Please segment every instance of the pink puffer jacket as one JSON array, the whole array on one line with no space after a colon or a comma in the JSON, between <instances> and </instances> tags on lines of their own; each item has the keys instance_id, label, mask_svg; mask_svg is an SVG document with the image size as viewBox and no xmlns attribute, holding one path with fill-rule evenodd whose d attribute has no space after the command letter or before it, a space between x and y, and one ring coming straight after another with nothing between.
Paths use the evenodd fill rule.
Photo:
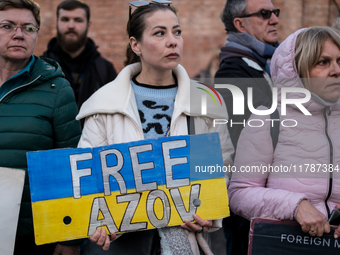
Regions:
<instances>
[{"instance_id":1,"label":"pink puffer jacket","mask_svg":"<svg viewBox=\"0 0 340 255\"><path fill-rule=\"evenodd\" d=\"M291 119L298 121L298 125L294 127L285 127L281 125L278 143L274 152L270 132L270 116L253 115L250 119L258 119L253 121L252 125L258 125L260 118L265 124L258 128L246 126L242 132L239 140L236 153L235 164L237 171L233 175L229 189L230 207L233 212L248 219L255 217L264 217L293 220L297 212L298 206L302 199L307 199L327 217L337 204L340 204L340 103L328 104L313 94L311 99L302 105L313 115L305 116L294 104L287 105L287 112L285 116L280 113L280 120ZM299 30L287 38L277 49L272 59L271 71L275 86L280 91L280 87L287 87L304 88L304 87L295 70L294 56L296 37L303 30ZM301 93L289 93L287 97L292 98L306 97ZM285 121L284 125L288 126L292 125L293 121ZM281 96L278 92L279 112L280 110ZM261 106L262 110L267 108Z\"/></svg>"}]
</instances>

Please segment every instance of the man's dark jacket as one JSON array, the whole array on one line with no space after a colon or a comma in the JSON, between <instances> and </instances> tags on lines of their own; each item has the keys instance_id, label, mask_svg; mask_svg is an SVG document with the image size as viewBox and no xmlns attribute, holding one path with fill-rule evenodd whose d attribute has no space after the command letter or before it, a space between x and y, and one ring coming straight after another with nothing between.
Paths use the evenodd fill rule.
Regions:
<instances>
[{"instance_id":1,"label":"man's dark jacket","mask_svg":"<svg viewBox=\"0 0 340 255\"><path fill-rule=\"evenodd\" d=\"M224 84L231 84L236 86L243 91L244 99L244 115L233 115L233 97L229 89L224 89L219 90L223 97L226 104L229 117L228 126L229 132L236 152L236 150L238 141L240 134L244 127L243 124L239 124L245 122L246 124L252 113L249 110L247 102L248 88L251 87L253 91L253 105L255 109L261 105L271 107L272 101L272 93L271 86L268 81L270 78L267 73L267 79L265 78L265 68L261 62L257 58L249 52L225 46L221 48L220 59L220 65L219 69L215 75L215 83ZM227 218L223 219L223 223L224 233L227 240L227 255L247 255L248 245L249 221L231 212L231 216ZM230 125L231 119L238 124Z\"/></svg>"},{"instance_id":2,"label":"man's dark jacket","mask_svg":"<svg viewBox=\"0 0 340 255\"><path fill-rule=\"evenodd\" d=\"M48 49L43 54L43 56L53 59L59 63L67 79L70 83L74 91L78 108L79 109L84 102L97 90L102 86L110 82L116 78L117 74L112 63L103 58L97 50L97 48L92 40L88 38L86 46L84 50L80 55L73 59L66 53L62 49L57 41L57 38L52 38L48 44ZM71 66L76 67L84 75L80 87L74 87L72 80L72 77L70 69Z\"/></svg>"},{"instance_id":3,"label":"man's dark jacket","mask_svg":"<svg viewBox=\"0 0 340 255\"><path fill-rule=\"evenodd\" d=\"M264 65L256 59L252 54L232 48L222 47L220 57L220 66L215 75L215 83L225 84L227 78L229 84L233 84L242 90L244 97L244 105L245 115L233 115L233 97L231 93L228 89L223 89L219 90L223 97L226 104L229 117L228 127L235 150L236 150L237 144L240 134L243 129L243 125L237 124L230 126L231 119L235 122L240 123L244 121L247 122L251 114L247 104L248 87L253 88L253 103L255 110L258 106L262 105L270 107L272 103L272 94L271 87L268 82L264 77ZM259 68L255 68L255 65L250 65L246 62L248 59L257 64Z\"/></svg>"},{"instance_id":4,"label":"man's dark jacket","mask_svg":"<svg viewBox=\"0 0 340 255\"><path fill-rule=\"evenodd\" d=\"M19 217L17 236L34 236L31 201L27 168L26 153L30 151L47 150L58 148L72 147L76 147L81 134L80 123L74 119L78 112L71 86L65 78L59 66L55 61L48 59L43 59L36 57L35 61L29 73L19 87L10 91L0 99L0 166L9 168L24 169L26 172L25 183Z\"/></svg>"}]
</instances>

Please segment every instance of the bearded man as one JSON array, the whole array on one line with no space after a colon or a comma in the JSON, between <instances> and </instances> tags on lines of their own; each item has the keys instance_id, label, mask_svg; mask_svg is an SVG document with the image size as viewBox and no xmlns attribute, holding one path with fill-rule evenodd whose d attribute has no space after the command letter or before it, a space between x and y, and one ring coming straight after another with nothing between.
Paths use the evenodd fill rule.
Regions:
<instances>
[{"instance_id":1,"label":"bearded man","mask_svg":"<svg viewBox=\"0 0 340 255\"><path fill-rule=\"evenodd\" d=\"M112 64L101 56L93 40L87 37L89 29L91 25L90 18L90 9L88 5L81 1L77 0L67 0L60 3L57 8L57 36L50 40L48 44L48 50L43 53L43 56L56 60L60 65L67 79L70 83L74 92L78 108L98 89L115 78L117 74Z\"/></svg>"}]
</instances>

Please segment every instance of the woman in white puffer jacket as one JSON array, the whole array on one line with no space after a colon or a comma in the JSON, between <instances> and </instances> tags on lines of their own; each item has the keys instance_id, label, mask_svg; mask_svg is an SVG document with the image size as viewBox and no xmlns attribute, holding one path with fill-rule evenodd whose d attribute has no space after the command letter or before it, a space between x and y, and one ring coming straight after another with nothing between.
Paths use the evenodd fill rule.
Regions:
<instances>
[{"instance_id":1,"label":"woman in white puffer jacket","mask_svg":"<svg viewBox=\"0 0 340 255\"><path fill-rule=\"evenodd\" d=\"M210 99L207 103L207 114L202 115L200 102L203 94L204 85L191 81L184 68L179 64L182 56L183 40L176 12L172 7L158 3L149 3L145 1L137 1L129 3L137 8L131 15L127 28L130 41L127 52L127 65L119 74L115 80L104 86L95 93L83 104L77 117L79 119L86 118L84 129L78 147L95 147L120 143L125 143L147 139L155 139L166 136L188 135L188 116L192 118L195 124L195 134L218 132L220 137L221 145L221 150L215 153L222 153L224 164L228 165L232 163L231 156L233 149L226 124L214 126L213 119L227 118L227 113L223 99L220 105L215 106ZM222 220L205 220L194 214L195 223L188 221L180 226L155 229L156 254L200 254L200 250L205 254L212 254L207 243L202 236L202 232L208 232L216 230L221 227ZM97 229L85 249L84 254L117 254L119 249L123 249L122 254L154 254L151 246L145 243L137 245L135 244L148 234L144 232L127 233L113 242L109 242L117 238L112 232L109 239L105 231ZM124 238L128 240L128 244L123 242ZM110 251L104 253L101 249ZM158 233L160 238L156 238Z\"/></svg>"}]
</instances>

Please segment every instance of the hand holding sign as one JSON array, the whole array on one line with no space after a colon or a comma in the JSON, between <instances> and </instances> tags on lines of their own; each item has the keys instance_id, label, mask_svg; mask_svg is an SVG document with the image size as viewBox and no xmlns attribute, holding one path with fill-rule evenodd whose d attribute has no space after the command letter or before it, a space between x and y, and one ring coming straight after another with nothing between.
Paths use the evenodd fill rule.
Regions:
<instances>
[{"instance_id":1,"label":"hand holding sign","mask_svg":"<svg viewBox=\"0 0 340 255\"><path fill-rule=\"evenodd\" d=\"M110 243L116 239L116 235L115 233L111 233L111 235L107 235L106 230L104 229L100 229L98 228L94 234L94 235L90 237L90 240L100 246L102 246L103 250L105 251L109 250L110 246ZM198 215L194 214L193 216L195 220L198 223L193 223L188 220L185 221L185 224L180 225L189 231L201 233L202 230L202 232L206 232L213 224L211 220L205 220L201 219Z\"/></svg>"},{"instance_id":2,"label":"hand holding sign","mask_svg":"<svg viewBox=\"0 0 340 255\"><path fill-rule=\"evenodd\" d=\"M107 251L108 250L110 246L110 242L115 240L116 239L116 235L113 231L110 236L106 234L106 230L104 229L100 229L98 228L94 234L90 238L91 241L96 243L98 245L102 246L103 250Z\"/></svg>"},{"instance_id":3,"label":"hand holding sign","mask_svg":"<svg viewBox=\"0 0 340 255\"><path fill-rule=\"evenodd\" d=\"M325 233L329 233L330 231L330 226L325 216L318 210L307 200L302 200L299 205L297 213L295 217L297 221L301 226L303 232L308 233L312 236L316 235L320 237L321 236Z\"/></svg>"},{"instance_id":4,"label":"hand holding sign","mask_svg":"<svg viewBox=\"0 0 340 255\"><path fill-rule=\"evenodd\" d=\"M222 170L223 162L220 147L219 137L217 133L191 136L166 137L155 140L145 140L123 144L117 144L94 148L52 150L28 153L28 161L34 223L36 240L37 244L68 240L92 236L92 240L101 243L105 249L110 240L102 232L98 232L97 228L105 227L108 233L118 233L151 229L179 225L187 221L193 221L196 213L206 219L219 219L229 215L225 176L223 171L197 173L197 166L212 166ZM202 226L208 227L211 222L196 218L197 222ZM189 224L193 231L198 230L198 226Z\"/></svg>"},{"instance_id":5,"label":"hand holding sign","mask_svg":"<svg viewBox=\"0 0 340 255\"><path fill-rule=\"evenodd\" d=\"M200 232L206 232L208 228L212 226L213 224L211 220L206 220L202 219L196 214L193 215L193 216L196 222L196 224L191 222L188 220L185 221L185 224L180 225L187 230L189 231L202 233Z\"/></svg>"}]
</instances>

